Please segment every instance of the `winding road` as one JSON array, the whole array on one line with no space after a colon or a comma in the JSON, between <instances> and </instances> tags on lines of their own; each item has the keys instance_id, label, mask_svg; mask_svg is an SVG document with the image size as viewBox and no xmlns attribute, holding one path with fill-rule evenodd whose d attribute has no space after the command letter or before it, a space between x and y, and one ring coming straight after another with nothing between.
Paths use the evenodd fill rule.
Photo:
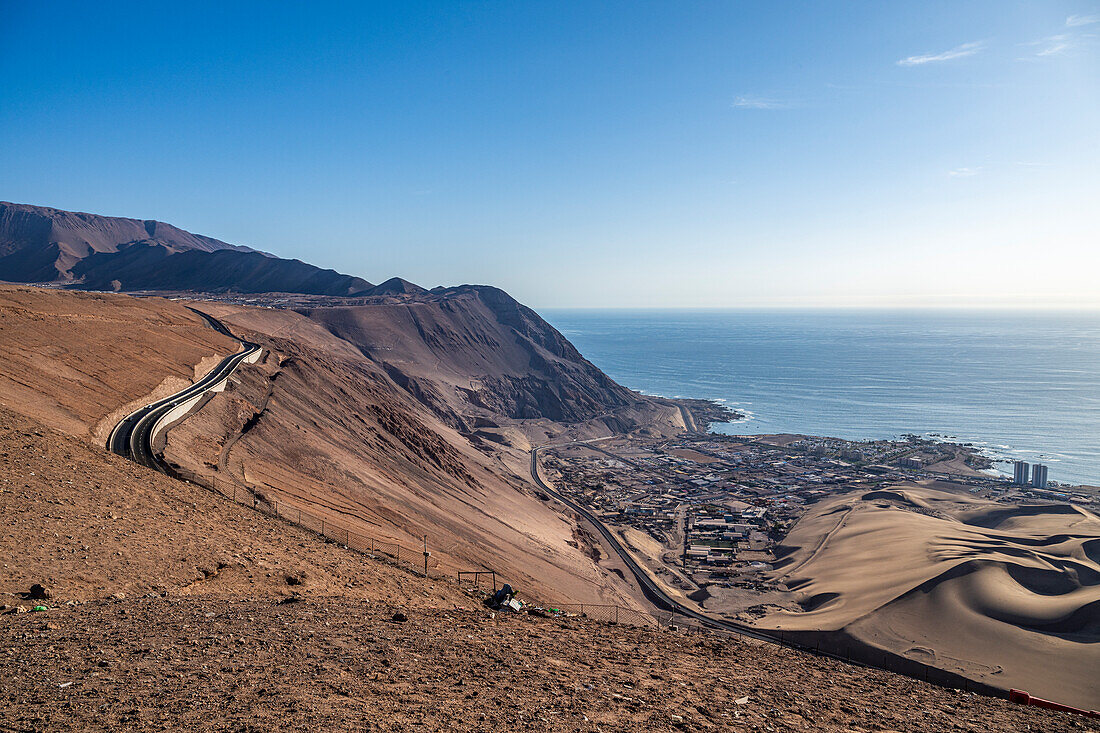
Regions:
<instances>
[{"instance_id":1,"label":"winding road","mask_svg":"<svg viewBox=\"0 0 1100 733\"><path fill-rule=\"evenodd\" d=\"M243 361L259 354L260 346L237 337L217 319L193 308L188 308L204 319L210 327L240 342L241 350L224 358L216 367L196 383L181 391L140 408L126 417L112 430L107 443L107 449L149 468L167 473L166 467L153 450L154 433L159 422L177 408L192 400L196 400L208 391L222 386L229 377Z\"/></svg>"},{"instance_id":2,"label":"winding road","mask_svg":"<svg viewBox=\"0 0 1100 733\"><path fill-rule=\"evenodd\" d=\"M732 631L747 637L769 642L780 643L786 646L795 646L751 627L704 614L680 603L668 595L637 562L608 528L587 509L553 489L542 478L538 469L538 453L542 448L555 446L543 446L532 449L530 469L533 481L544 491L579 514L598 530L609 546L615 550L634 576L645 597L658 608L692 619L707 627L728 631Z\"/></svg>"}]
</instances>

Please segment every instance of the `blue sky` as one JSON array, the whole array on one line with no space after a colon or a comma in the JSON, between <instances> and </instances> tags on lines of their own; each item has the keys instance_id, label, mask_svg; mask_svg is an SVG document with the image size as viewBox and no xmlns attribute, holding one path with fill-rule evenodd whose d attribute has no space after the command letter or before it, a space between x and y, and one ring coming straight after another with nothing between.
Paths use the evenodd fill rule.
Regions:
<instances>
[{"instance_id":1,"label":"blue sky","mask_svg":"<svg viewBox=\"0 0 1100 733\"><path fill-rule=\"evenodd\" d=\"M396 274L427 286L472 282L497 284L535 307L936 306L1100 306L1100 2L685 2L189 3L162 9L155 3L22 3L0 0L0 199L169 222L197 232L380 281Z\"/></svg>"}]
</instances>

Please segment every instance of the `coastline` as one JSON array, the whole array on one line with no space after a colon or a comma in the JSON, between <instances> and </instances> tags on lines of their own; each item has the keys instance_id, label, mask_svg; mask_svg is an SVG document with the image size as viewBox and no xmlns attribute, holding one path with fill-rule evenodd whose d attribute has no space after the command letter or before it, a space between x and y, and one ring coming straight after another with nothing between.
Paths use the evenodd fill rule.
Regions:
<instances>
[{"instance_id":1,"label":"coastline","mask_svg":"<svg viewBox=\"0 0 1100 733\"><path fill-rule=\"evenodd\" d=\"M1022 320L1010 314L975 312L954 313L857 311L829 314L804 310L765 312L744 310L705 312L652 311L643 313L551 310L544 314L587 358L615 380L644 394L714 400L738 412L741 418L720 420L710 430L731 435L798 433L856 440L901 439L906 432L962 444L971 443L993 461L1023 460L1048 465L1052 482L1092 486L1100 483L1100 456L1091 437L1100 421L1100 385L1094 367L1100 360L1100 315L1042 313Z\"/></svg>"}]
</instances>

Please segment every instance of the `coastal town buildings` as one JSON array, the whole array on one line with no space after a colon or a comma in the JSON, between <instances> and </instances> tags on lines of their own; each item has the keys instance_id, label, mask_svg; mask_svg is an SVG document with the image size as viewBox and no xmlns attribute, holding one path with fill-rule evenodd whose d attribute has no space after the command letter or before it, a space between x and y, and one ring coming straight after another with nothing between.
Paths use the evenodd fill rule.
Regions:
<instances>
[{"instance_id":1,"label":"coastal town buildings","mask_svg":"<svg viewBox=\"0 0 1100 733\"><path fill-rule=\"evenodd\" d=\"M1048 486L1048 467L1043 464L1037 463L1032 465L1032 479L1031 484L1033 488L1042 489L1046 489Z\"/></svg>"},{"instance_id":2,"label":"coastal town buildings","mask_svg":"<svg viewBox=\"0 0 1100 733\"><path fill-rule=\"evenodd\" d=\"M910 435L904 440L856 441L800 436L728 436L709 434L666 439L617 438L557 447L543 452L543 464L557 489L587 508L649 561L651 570L688 594L716 585L733 593L766 594L777 589L764 575L777 561L780 543L808 507L832 495L857 491L867 492L915 481L935 483L943 487L993 501L1069 501L1086 505L1098 502L1094 492L1047 489L1047 466L1017 461L1010 479L981 472L991 464L974 448Z\"/></svg>"}]
</instances>

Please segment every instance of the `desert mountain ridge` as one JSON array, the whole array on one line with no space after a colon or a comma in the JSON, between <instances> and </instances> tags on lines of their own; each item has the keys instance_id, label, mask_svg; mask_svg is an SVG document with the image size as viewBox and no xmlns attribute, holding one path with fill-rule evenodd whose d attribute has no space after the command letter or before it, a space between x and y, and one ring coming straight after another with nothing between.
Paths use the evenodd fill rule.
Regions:
<instances>
[{"instance_id":1,"label":"desert mountain ridge","mask_svg":"<svg viewBox=\"0 0 1100 733\"><path fill-rule=\"evenodd\" d=\"M364 279L321 268L296 260L289 260L186 231L159 221L104 216L0 201L0 280L25 283L53 283L90 290L123 291L169 290L252 293L283 292L322 295L349 295L366 292L375 286Z\"/></svg>"}]
</instances>

